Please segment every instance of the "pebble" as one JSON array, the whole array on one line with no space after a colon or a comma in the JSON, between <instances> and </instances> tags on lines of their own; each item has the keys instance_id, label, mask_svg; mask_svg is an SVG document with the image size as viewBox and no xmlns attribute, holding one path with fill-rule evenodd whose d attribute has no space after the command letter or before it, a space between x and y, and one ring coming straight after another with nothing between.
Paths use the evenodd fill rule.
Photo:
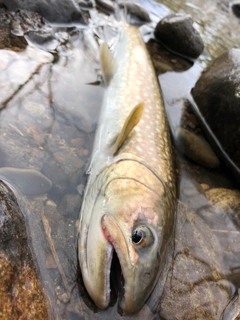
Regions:
<instances>
[{"instance_id":1,"label":"pebble","mask_svg":"<svg viewBox=\"0 0 240 320\"><path fill-rule=\"evenodd\" d=\"M109 12L114 13L115 9L115 8L112 1L108 0L94 0L96 1L96 5L101 9L103 9Z\"/></svg>"},{"instance_id":2,"label":"pebble","mask_svg":"<svg viewBox=\"0 0 240 320\"><path fill-rule=\"evenodd\" d=\"M195 134L194 133L182 128L179 128L177 132L176 145L179 152L183 154L188 158L192 160L202 166L208 168L217 168L221 165L218 159L212 150L210 146L207 141L202 138L202 137Z\"/></svg>"},{"instance_id":3,"label":"pebble","mask_svg":"<svg viewBox=\"0 0 240 320\"><path fill-rule=\"evenodd\" d=\"M57 209L60 214L65 217L74 219L78 217L80 209L81 200L81 196L78 194L68 194L64 195L59 204Z\"/></svg>"},{"instance_id":4,"label":"pebble","mask_svg":"<svg viewBox=\"0 0 240 320\"><path fill-rule=\"evenodd\" d=\"M207 184L203 183L201 184L200 184L202 188L202 189L206 191L207 190L209 190L210 186Z\"/></svg>"}]
</instances>

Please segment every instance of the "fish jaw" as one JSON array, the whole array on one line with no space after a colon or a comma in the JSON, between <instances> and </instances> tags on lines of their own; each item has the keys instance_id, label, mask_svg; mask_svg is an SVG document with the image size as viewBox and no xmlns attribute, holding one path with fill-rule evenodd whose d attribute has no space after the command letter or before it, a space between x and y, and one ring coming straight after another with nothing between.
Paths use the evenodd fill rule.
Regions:
<instances>
[{"instance_id":1,"label":"fish jaw","mask_svg":"<svg viewBox=\"0 0 240 320\"><path fill-rule=\"evenodd\" d=\"M105 215L102 220L102 224L103 230L107 239L112 245L118 257L121 267L124 282L124 286L119 298L119 307L127 314L132 314L138 312L142 307L144 303L147 299L155 285L156 279L155 277L151 279L151 267L147 259L144 260L137 252L133 244L124 237L124 234L117 222L111 216ZM156 272L152 273L156 276Z\"/></svg>"},{"instance_id":2,"label":"fish jaw","mask_svg":"<svg viewBox=\"0 0 240 320\"><path fill-rule=\"evenodd\" d=\"M101 219L104 208L105 199L100 194L94 205L93 214L90 221L81 225L80 234L78 241L78 253L82 276L85 287L89 295L96 305L101 309L105 309L108 307L110 300L110 271L113 252L113 247L107 240L102 231L101 224Z\"/></svg>"},{"instance_id":3,"label":"fish jaw","mask_svg":"<svg viewBox=\"0 0 240 320\"><path fill-rule=\"evenodd\" d=\"M166 249L166 243L168 242L172 228L172 223L168 220L169 216L164 214L166 206L164 202L159 206L161 199L158 195L143 185L133 180L121 179L116 179L109 183L107 187L98 198L95 204L92 217L94 217L90 223L85 229L84 251L79 245L79 257L84 284L90 296L97 306L102 309L107 308L110 302L110 276L112 259L114 250L117 255L120 265L123 278L123 291L120 287L119 302L120 309L127 314L132 314L138 312L149 297L155 286L161 272L163 264L162 257ZM151 234L151 240L150 244L142 247L132 241L133 230L141 226L145 227ZM118 275L112 274L112 278ZM170 232L166 234L165 230Z\"/></svg>"}]
</instances>

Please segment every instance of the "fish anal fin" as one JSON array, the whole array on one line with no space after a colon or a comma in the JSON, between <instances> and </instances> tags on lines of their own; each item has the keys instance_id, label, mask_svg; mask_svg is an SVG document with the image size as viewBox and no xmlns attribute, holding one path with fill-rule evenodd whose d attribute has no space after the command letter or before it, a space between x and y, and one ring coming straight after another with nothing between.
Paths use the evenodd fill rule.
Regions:
<instances>
[{"instance_id":1,"label":"fish anal fin","mask_svg":"<svg viewBox=\"0 0 240 320\"><path fill-rule=\"evenodd\" d=\"M121 147L132 130L139 122L142 116L144 108L144 102L140 102L135 106L126 119L121 131L121 132L118 137L114 146L113 153L113 155L115 155Z\"/></svg>"},{"instance_id":2,"label":"fish anal fin","mask_svg":"<svg viewBox=\"0 0 240 320\"><path fill-rule=\"evenodd\" d=\"M113 55L109 49L105 41L100 45L100 61L102 73L105 84L106 85L108 85L110 82L116 70L116 64L115 59Z\"/></svg>"}]
</instances>

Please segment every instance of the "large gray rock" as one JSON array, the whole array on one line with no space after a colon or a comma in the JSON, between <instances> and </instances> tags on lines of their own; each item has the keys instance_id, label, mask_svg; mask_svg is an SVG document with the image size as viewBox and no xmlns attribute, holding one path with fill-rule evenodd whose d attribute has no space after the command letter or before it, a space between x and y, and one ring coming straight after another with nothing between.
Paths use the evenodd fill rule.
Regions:
<instances>
[{"instance_id":1,"label":"large gray rock","mask_svg":"<svg viewBox=\"0 0 240 320\"><path fill-rule=\"evenodd\" d=\"M203 73L192 90L192 94L202 116L212 131L212 137L209 138L215 145L215 149L219 155L232 170L236 178L240 181L240 118L240 49L232 49L224 53L213 62ZM214 140L220 143L222 149L216 144ZM217 138L212 140L213 135Z\"/></svg>"}]
</instances>

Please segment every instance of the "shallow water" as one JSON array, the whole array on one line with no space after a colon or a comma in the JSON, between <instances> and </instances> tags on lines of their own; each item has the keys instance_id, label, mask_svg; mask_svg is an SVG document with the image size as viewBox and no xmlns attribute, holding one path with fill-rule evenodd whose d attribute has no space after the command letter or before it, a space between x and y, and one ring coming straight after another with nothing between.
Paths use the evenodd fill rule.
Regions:
<instances>
[{"instance_id":1,"label":"shallow water","mask_svg":"<svg viewBox=\"0 0 240 320\"><path fill-rule=\"evenodd\" d=\"M74 27L54 27L55 40L39 44L32 36L25 51L17 52L6 50L0 50L1 70L0 76L1 104L0 126L1 138L0 145L0 167L32 168L41 172L52 181L53 185L49 193L34 196L24 195L13 186L26 219L29 233L32 241L32 249L36 257L40 276L49 301L51 318L56 319L168 319L175 317L182 319L190 319L192 310L199 309L199 319L218 319L239 284L240 252L240 232L227 213L217 211L210 206L200 185L204 183L212 187L231 187L235 185L221 167L219 171L210 171L178 157L179 198L199 215L183 213L185 209L179 208L178 223L183 227L176 230L176 257L170 268L170 274L163 292L162 285L158 284L151 298L140 313L132 318L118 314L116 303L104 311L98 310L90 301L82 285L76 257L76 243L81 197L77 189L83 189L86 182L85 174L90 156L104 89L99 83L100 75L98 56L98 46L90 28ZM240 41L237 30L240 24L229 11L226 3L206 1L164 1L160 4L156 2L139 0L147 9L152 19L149 30L162 18L173 11L190 13L195 21L195 26L202 35L206 50L188 71L175 72L171 71L159 76L173 137L180 123L185 104L184 100L188 95L205 66L215 57L228 48L240 46ZM159 292L164 295L159 303ZM39 184L37 177L33 183Z\"/></svg>"}]
</instances>

